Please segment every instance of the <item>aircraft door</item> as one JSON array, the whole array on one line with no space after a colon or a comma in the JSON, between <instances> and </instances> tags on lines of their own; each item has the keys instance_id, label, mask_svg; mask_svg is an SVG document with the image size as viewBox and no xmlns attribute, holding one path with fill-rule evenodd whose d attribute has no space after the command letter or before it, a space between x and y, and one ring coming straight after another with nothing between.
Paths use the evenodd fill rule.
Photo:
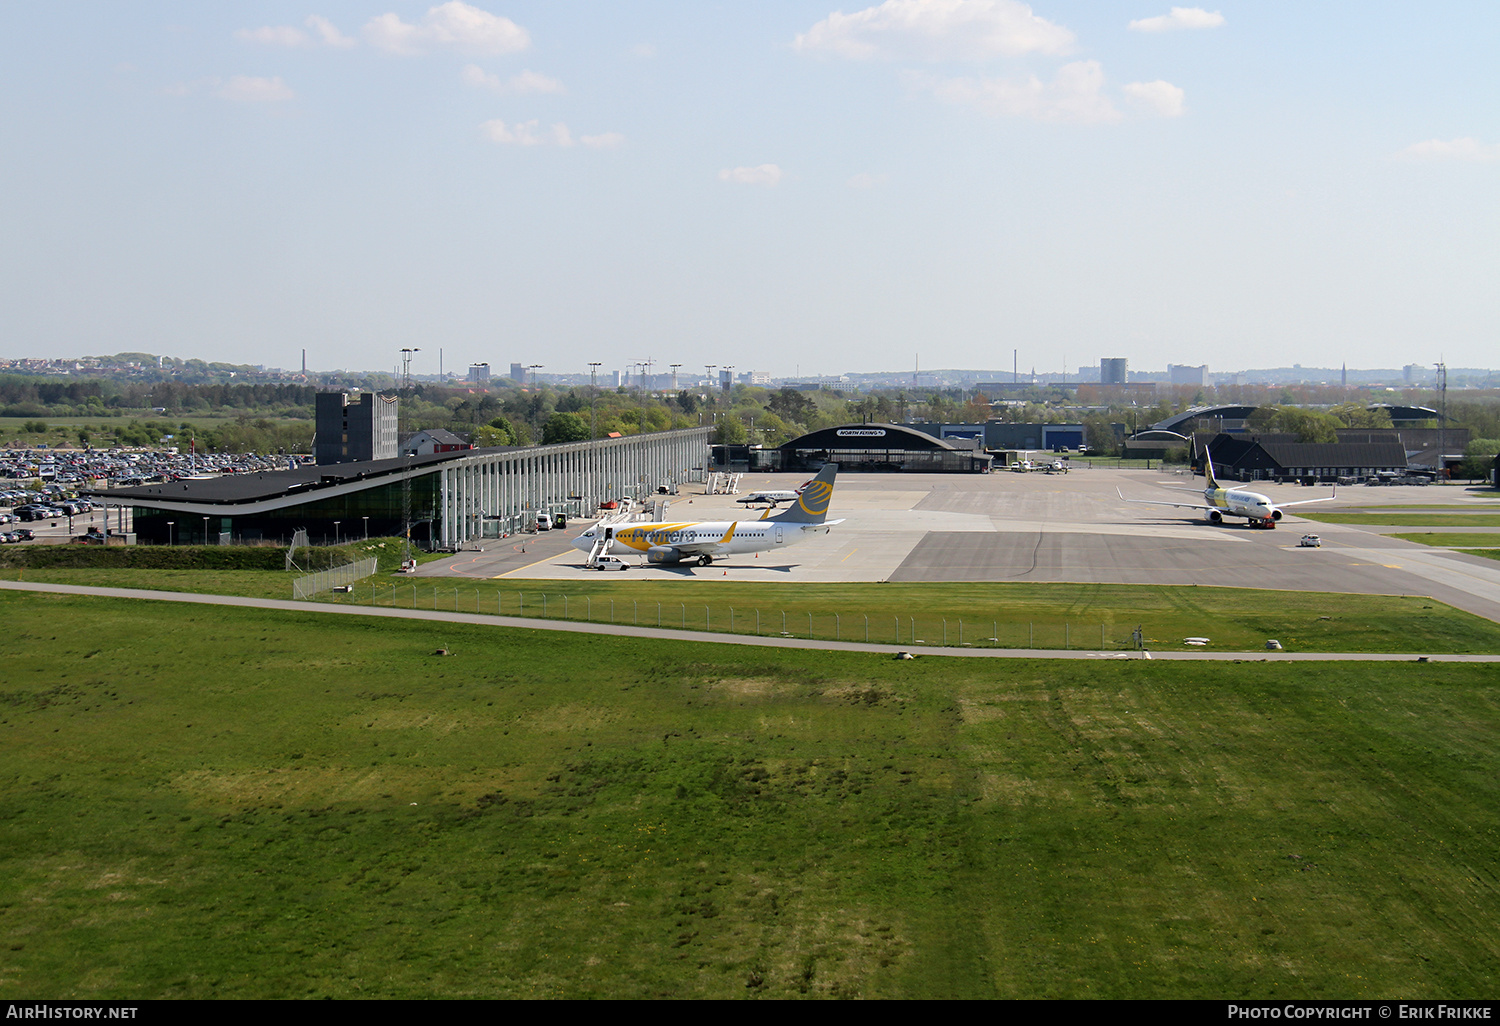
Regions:
<instances>
[{"instance_id":1,"label":"aircraft door","mask_svg":"<svg viewBox=\"0 0 1500 1026\"><path fill-rule=\"evenodd\" d=\"M779 545L783 543L783 529L781 525L777 525L775 528L774 537L775 544Z\"/></svg>"}]
</instances>

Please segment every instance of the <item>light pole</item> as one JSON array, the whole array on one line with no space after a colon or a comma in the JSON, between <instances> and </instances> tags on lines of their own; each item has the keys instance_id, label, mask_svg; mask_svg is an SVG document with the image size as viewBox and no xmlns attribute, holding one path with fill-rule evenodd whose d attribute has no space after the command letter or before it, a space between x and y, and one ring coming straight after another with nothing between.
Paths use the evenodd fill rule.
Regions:
<instances>
[{"instance_id":1,"label":"light pole","mask_svg":"<svg viewBox=\"0 0 1500 1026\"><path fill-rule=\"evenodd\" d=\"M203 538L203 543L206 547L208 544L208 523L210 518L207 516L202 516L203 524L203 529L204 533Z\"/></svg>"},{"instance_id":2,"label":"light pole","mask_svg":"<svg viewBox=\"0 0 1500 1026\"><path fill-rule=\"evenodd\" d=\"M533 445L540 444L540 438L538 422L538 401L541 393L537 393L532 396L532 407ZM528 365L528 382L535 382L535 371L540 369L545 365Z\"/></svg>"},{"instance_id":3,"label":"light pole","mask_svg":"<svg viewBox=\"0 0 1500 1026\"><path fill-rule=\"evenodd\" d=\"M594 508L591 512L598 510L597 470L598 456L596 423L597 371L602 362L589 362L591 379L590 388L590 445L589 486L590 502L594 504Z\"/></svg>"},{"instance_id":4,"label":"light pole","mask_svg":"<svg viewBox=\"0 0 1500 1026\"><path fill-rule=\"evenodd\" d=\"M363 526L364 541L368 541L368 524L369 516L362 516Z\"/></svg>"},{"instance_id":5,"label":"light pole","mask_svg":"<svg viewBox=\"0 0 1500 1026\"><path fill-rule=\"evenodd\" d=\"M398 394L398 439L401 445L404 464L402 479L403 568L410 563L411 499L411 454L407 449L405 440L401 440L400 418L406 416L408 427L410 414L405 412L411 389L410 363L413 355L421 350L417 348L403 348L401 351L403 363L403 371Z\"/></svg>"},{"instance_id":6,"label":"light pole","mask_svg":"<svg viewBox=\"0 0 1500 1026\"><path fill-rule=\"evenodd\" d=\"M339 528L342 521L334 521L335 529L335 545L337 546L340 542Z\"/></svg>"},{"instance_id":7,"label":"light pole","mask_svg":"<svg viewBox=\"0 0 1500 1026\"><path fill-rule=\"evenodd\" d=\"M173 530L175 521L169 521L167 522L169 538L169 547L173 546Z\"/></svg>"}]
</instances>

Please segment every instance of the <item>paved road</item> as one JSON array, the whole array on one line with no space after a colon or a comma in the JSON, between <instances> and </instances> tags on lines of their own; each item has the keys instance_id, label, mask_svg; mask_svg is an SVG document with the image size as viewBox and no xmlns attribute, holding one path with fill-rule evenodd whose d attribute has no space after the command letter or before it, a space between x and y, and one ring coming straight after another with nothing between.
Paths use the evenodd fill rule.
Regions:
<instances>
[{"instance_id":1,"label":"paved road","mask_svg":"<svg viewBox=\"0 0 1500 1026\"><path fill-rule=\"evenodd\" d=\"M897 646L791 638L731 635L624 625L553 621L441 611L362 607L244 597L11 581L0 581L0 590L265 609L306 614L365 616L446 623L459 623L588 634L759 647L875 653L893 656L902 649ZM1276 662L1341 661L1414 662L1423 659L1433 662L1500 663L1500 655L1448 654L1425 656L1406 654L1258 652L1239 653L1202 651L1147 653L1042 650L982 649L923 646L910 650L922 656L946 656L964 658L1055 659L1145 659L1184 661L1272 661Z\"/></svg>"}]
</instances>

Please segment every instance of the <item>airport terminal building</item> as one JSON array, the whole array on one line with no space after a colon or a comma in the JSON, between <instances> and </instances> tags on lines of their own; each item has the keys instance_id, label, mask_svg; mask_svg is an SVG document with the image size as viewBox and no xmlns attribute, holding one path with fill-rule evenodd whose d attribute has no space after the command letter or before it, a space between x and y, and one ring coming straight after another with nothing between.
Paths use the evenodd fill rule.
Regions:
<instances>
[{"instance_id":1,"label":"airport terminal building","mask_svg":"<svg viewBox=\"0 0 1500 1026\"><path fill-rule=\"evenodd\" d=\"M413 541L431 548L449 548L526 529L540 511L590 516L602 502L675 490L684 481L702 479L710 427L643 435L525 448L490 448L177 481L85 493L112 506L131 507L137 540L152 544L288 543L298 529L305 529L312 544L328 544L369 536L399 536L409 522Z\"/></svg>"}]
</instances>

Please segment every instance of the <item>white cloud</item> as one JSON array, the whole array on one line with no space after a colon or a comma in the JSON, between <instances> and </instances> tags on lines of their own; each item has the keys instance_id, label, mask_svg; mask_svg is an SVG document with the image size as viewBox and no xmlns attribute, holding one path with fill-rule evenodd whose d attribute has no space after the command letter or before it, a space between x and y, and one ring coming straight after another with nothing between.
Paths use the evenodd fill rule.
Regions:
<instances>
[{"instance_id":1,"label":"white cloud","mask_svg":"<svg viewBox=\"0 0 1500 1026\"><path fill-rule=\"evenodd\" d=\"M460 52L478 54L507 54L526 49L530 44L529 33L509 19L495 15L457 0L451 0L428 10L420 24L404 23L395 12L374 17L364 26L363 33L369 44L388 52L405 55L421 54L432 48L450 48Z\"/></svg>"},{"instance_id":2,"label":"white cloud","mask_svg":"<svg viewBox=\"0 0 1500 1026\"><path fill-rule=\"evenodd\" d=\"M258 102L287 101L295 98L295 93L280 77L266 78L247 76L233 76L216 89L213 94L220 98L240 102Z\"/></svg>"},{"instance_id":3,"label":"white cloud","mask_svg":"<svg viewBox=\"0 0 1500 1026\"><path fill-rule=\"evenodd\" d=\"M327 19L319 15L311 15L306 19L305 24L316 32L324 45L336 48L349 48L357 45L357 40L343 34Z\"/></svg>"},{"instance_id":4,"label":"white cloud","mask_svg":"<svg viewBox=\"0 0 1500 1026\"><path fill-rule=\"evenodd\" d=\"M851 188L861 190L873 189L885 184L888 179L888 175L880 174L860 173L850 178L846 184Z\"/></svg>"},{"instance_id":5,"label":"white cloud","mask_svg":"<svg viewBox=\"0 0 1500 1026\"><path fill-rule=\"evenodd\" d=\"M581 136L579 141L586 147L598 149L608 149L617 148L624 144L625 138L623 134L616 132L606 132L597 135Z\"/></svg>"},{"instance_id":6,"label":"white cloud","mask_svg":"<svg viewBox=\"0 0 1500 1026\"><path fill-rule=\"evenodd\" d=\"M566 89L559 80L526 69L505 80L472 64L463 68L462 77L465 84L478 88L485 88L504 94L521 95L542 93L559 94L565 93Z\"/></svg>"},{"instance_id":7,"label":"white cloud","mask_svg":"<svg viewBox=\"0 0 1500 1026\"><path fill-rule=\"evenodd\" d=\"M1500 144L1482 144L1476 139L1469 136L1450 140L1433 139L1414 144L1402 150L1398 155L1404 158L1416 160L1441 160L1483 162L1500 160Z\"/></svg>"},{"instance_id":8,"label":"white cloud","mask_svg":"<svg viewBox=\"0 0 1500 1026\"><path fill-rule=\"evenodd\" d=\"M775 187L783 177L783 171L776 164L764 164L754 167L743 166L730 169L723 169L718 172L719 180L727 183Z\"/></svg>"},{"instance_id":9,"label":"white cloud","mask_svg":"<svg viewBox=\"0 0 1500 1026\"><path fill-rule=\"evenodd\" d=\"M268 26L255 29L242 29L234 31L234 37L242 41L289 47L301 47L313 45L314 39L301 29L290 26ZM356 40L344 35L327 19L318 15L311 15L303 23L311 28L322 45L338 48L345 48L357 45Z\"/></svg>"},{"instance_id":10,"label":"white cloud","mask_svg":"<svg viewBox=\"0 0 1500 1026\"><path fill-rule=\"evenodd\" d=\"M1168 15L1164 15L1131 21L1128 26L1129 30L1148 32L1159 32L1189 29L1202 29L1220 27L1226 22L1221 12L1208 12L1200 8L1173 7Z\"/></svg>"},{"instance_id":11,"label":"white cloud","mask_svg":"<svg viewBox=\"0 0 1500 1026\"><path fill-rule=\"evenodd\" d=\"M1121 91L1138 107L1163 117L1177 117L1183 113L1185 93L1182 89L1162 80L1158 80L1151 82L1143 82L1129 83L1123 86Z\"/></svg>"},{"instance_id":12,"label":"white cloud","mask_svg":"<svg viewBox=\"0 0 1500 1026\"><path fill-rule=\"evenodd\" d=\"M1016 0L888 0L882 4L849 14L835 12L795 38L794 48L806 52L822 52L854 59L976 60L1029 53L1062 54L1069 52L1075 37L1070 31L1033 14L1029 6Z\"/></svg>"},{"instance_id":13,"label":"white cloud","mask_svg":"<svg viewBox=\"0 0 1500 1026\"><path fill-rule=\"evenodd\" d=\"M579 144L591 148L613 148L623 144L624 138L620 133L611 132L590 136L583 136L575 141L570 129L564 123L555 123L544 130L537 119L509 124L502 120L497 119L483 123L480 128L482 134L495 143L522 146L539 146L550 145L565 149Z\"/></svg>"},{"instance_id":14,"label":"white cloud","mask_svg":"<svg viewBox=\"0 0 1500 1026\"><path fill-rule=\"evenodd\" d=\"M495 119L484 123L480 127L482 132L492 141L497 143L526 146L541 145L545 140L537 135L538 124L537 120L509 125L502 120Z\"/></svg>"},{"instance_id":15,"label":"white cloud","mask_svg":"<svg viewBox=\"0 0 1500 1026\"><path fill-rule=\"evenodd\" d=\"M242 41L268 45L291 47L307 46L310 38L301 30L291 26L267 26L254 29L239 29L234 32L234 38Z\"/></svg>"},{"instance_id":16,"label":"white cloud","mask_svg":"<svg viewBox=\"0 0 1500 1026\"><path fill-rule=\"evenodd\" d=\"M996 79L979 77L945 78L914 72L906 73L905 80L914 88L930 92L944 102L972 106L984 113L999 117L1019 117L1048 122L1094 123L1118 120L1122 116L1104 91L1104 75L1098 61L1082 61L1062 65L1051 83L1044 83L1033 75L1023 79Z\"/></svg>"}]
</instances>

